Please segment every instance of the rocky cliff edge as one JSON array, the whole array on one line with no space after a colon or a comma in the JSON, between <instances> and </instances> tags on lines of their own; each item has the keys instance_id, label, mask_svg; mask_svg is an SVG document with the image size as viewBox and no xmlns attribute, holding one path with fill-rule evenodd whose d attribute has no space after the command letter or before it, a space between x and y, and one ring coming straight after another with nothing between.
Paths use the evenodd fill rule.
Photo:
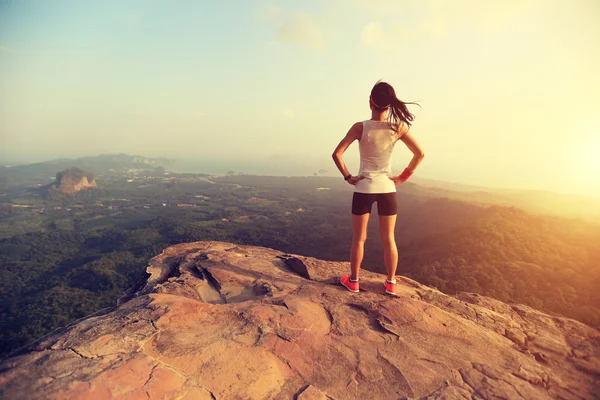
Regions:
<instances>
[{"instance_id":1,"label":"rocky cliff edge","mask_svg":"<svg viewBox=\"0 0 600 400\"><path fill-rule=\"evenodd\" d=\"M4 399L344 399L555 399L600 398L600 332L572 319L551 316L522 305L512 305L468 292L450 296L406 278L399 278L396 297L383 294L383 275L362 271L360 294L351 293L338 284L338 276L349 269L348 263L324 261L263 248L216 242L198 242L172 246L150 261L147 280L121 300L118 306L106 309L57 330L0 362L0 397Z\"/></svg>"}]
</instances>

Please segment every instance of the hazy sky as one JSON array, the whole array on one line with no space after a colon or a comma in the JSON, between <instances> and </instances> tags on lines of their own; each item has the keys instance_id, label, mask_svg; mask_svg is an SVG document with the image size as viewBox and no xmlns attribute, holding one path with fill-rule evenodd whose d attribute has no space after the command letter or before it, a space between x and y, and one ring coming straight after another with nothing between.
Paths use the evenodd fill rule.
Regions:
<instances>
[{"instance_id":1,"label":"hazy sky","mask_svg":"<svg viewBox=\"0 0 600 400\"><path fill-rule=\"evenodd\" d=\"M0 0L0 160L29 161L119 152L143 155L225 160L303 162L334 171L331 152L354 122L370 118L367 95L378 78L393 84L401 100L421 102L412 131L427 155L416 174L424 177L489 186L539 189L600 195L600 0L454 0L176 1L20 1ZM398 174L412 155L400 146L393 155ZM344 157L356 171L358 152L355 144Z\"/></svg>"}]
</instances>

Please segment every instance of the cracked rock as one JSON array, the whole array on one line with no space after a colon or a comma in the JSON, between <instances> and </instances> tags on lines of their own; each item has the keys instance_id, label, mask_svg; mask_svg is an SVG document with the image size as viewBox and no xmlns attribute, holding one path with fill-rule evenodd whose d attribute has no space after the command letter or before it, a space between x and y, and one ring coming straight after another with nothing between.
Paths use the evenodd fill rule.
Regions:
<instances>
[{"instance_id":1,"label":"cracked rock","mask_svg":"<svg viewBox=\"0 0 600 400\"><path fill-rule=\"evenodd\" d=\"M397 296L386 295L381 284L386 276L365 271L361 272L361 294L350 293L338 283L339 276L349 270L349 263L324 261L297 255L286 255L271 249L218 242L198 242L171 246L149 262L146 281L137 284L117 307L106 309L61 328L0 361L0 398L13 399L121 398L138 399L382 399L401 398L436 399L504 398L515 399L600 399L600 334L598 330L570 319L551 316L525 306L509 304L467 292L450 296L406 278L398 277Z\"/></svg>"}]
</instances>

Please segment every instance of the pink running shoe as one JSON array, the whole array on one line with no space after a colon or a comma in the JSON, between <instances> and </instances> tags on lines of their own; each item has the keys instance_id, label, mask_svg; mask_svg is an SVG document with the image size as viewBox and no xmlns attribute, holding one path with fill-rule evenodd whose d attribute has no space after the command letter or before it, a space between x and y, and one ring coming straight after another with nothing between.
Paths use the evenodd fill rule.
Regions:
<instances>
[{"instance_id":1,"label":"pink running shoe","mask_svg":"<svg viewBox=\"0 0 600 400\"><path fill-rule=\"evenodd\" d=\"M384 283L385 288L385 292L388 294L395 295L395 288L396 280L395 280L392 282L386 279Z\"/></svg>"},{"instance_id":2,"label":"pink running shoe","mask_svg":"<svg viewBox=\"0 0 600 400\"><path fill-rule=\"evenodd\" d=\"M349 274L345 274L341 276L340 281L342 285L346 287L349 291L357 293L358 291L359 293L359 282L351 282L350 280L350 276Z\"/></svg>"}]
</instances>

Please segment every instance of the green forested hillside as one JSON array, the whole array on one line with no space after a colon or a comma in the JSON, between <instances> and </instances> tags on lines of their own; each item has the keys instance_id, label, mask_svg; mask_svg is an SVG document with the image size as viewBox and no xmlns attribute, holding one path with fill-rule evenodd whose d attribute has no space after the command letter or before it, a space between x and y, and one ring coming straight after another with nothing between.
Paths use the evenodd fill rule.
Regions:
<instances>
[{"instance_id":1,"label":"green forested hillside","mask_svg":"<svg viewBox=\"0 0 600 400\"><path fill-rule=\"evenodd\" d=\"M531 216L520 210L491 206L480 219L454 228L442 233L428 235L411 241L400 249L400 264L403 272L417 280L436 287L445 292L472 291L510 303L524 303L538 309L562 314L600 327L600 228L594 225L554 218Z\"/></svg>"}]
</instances>

